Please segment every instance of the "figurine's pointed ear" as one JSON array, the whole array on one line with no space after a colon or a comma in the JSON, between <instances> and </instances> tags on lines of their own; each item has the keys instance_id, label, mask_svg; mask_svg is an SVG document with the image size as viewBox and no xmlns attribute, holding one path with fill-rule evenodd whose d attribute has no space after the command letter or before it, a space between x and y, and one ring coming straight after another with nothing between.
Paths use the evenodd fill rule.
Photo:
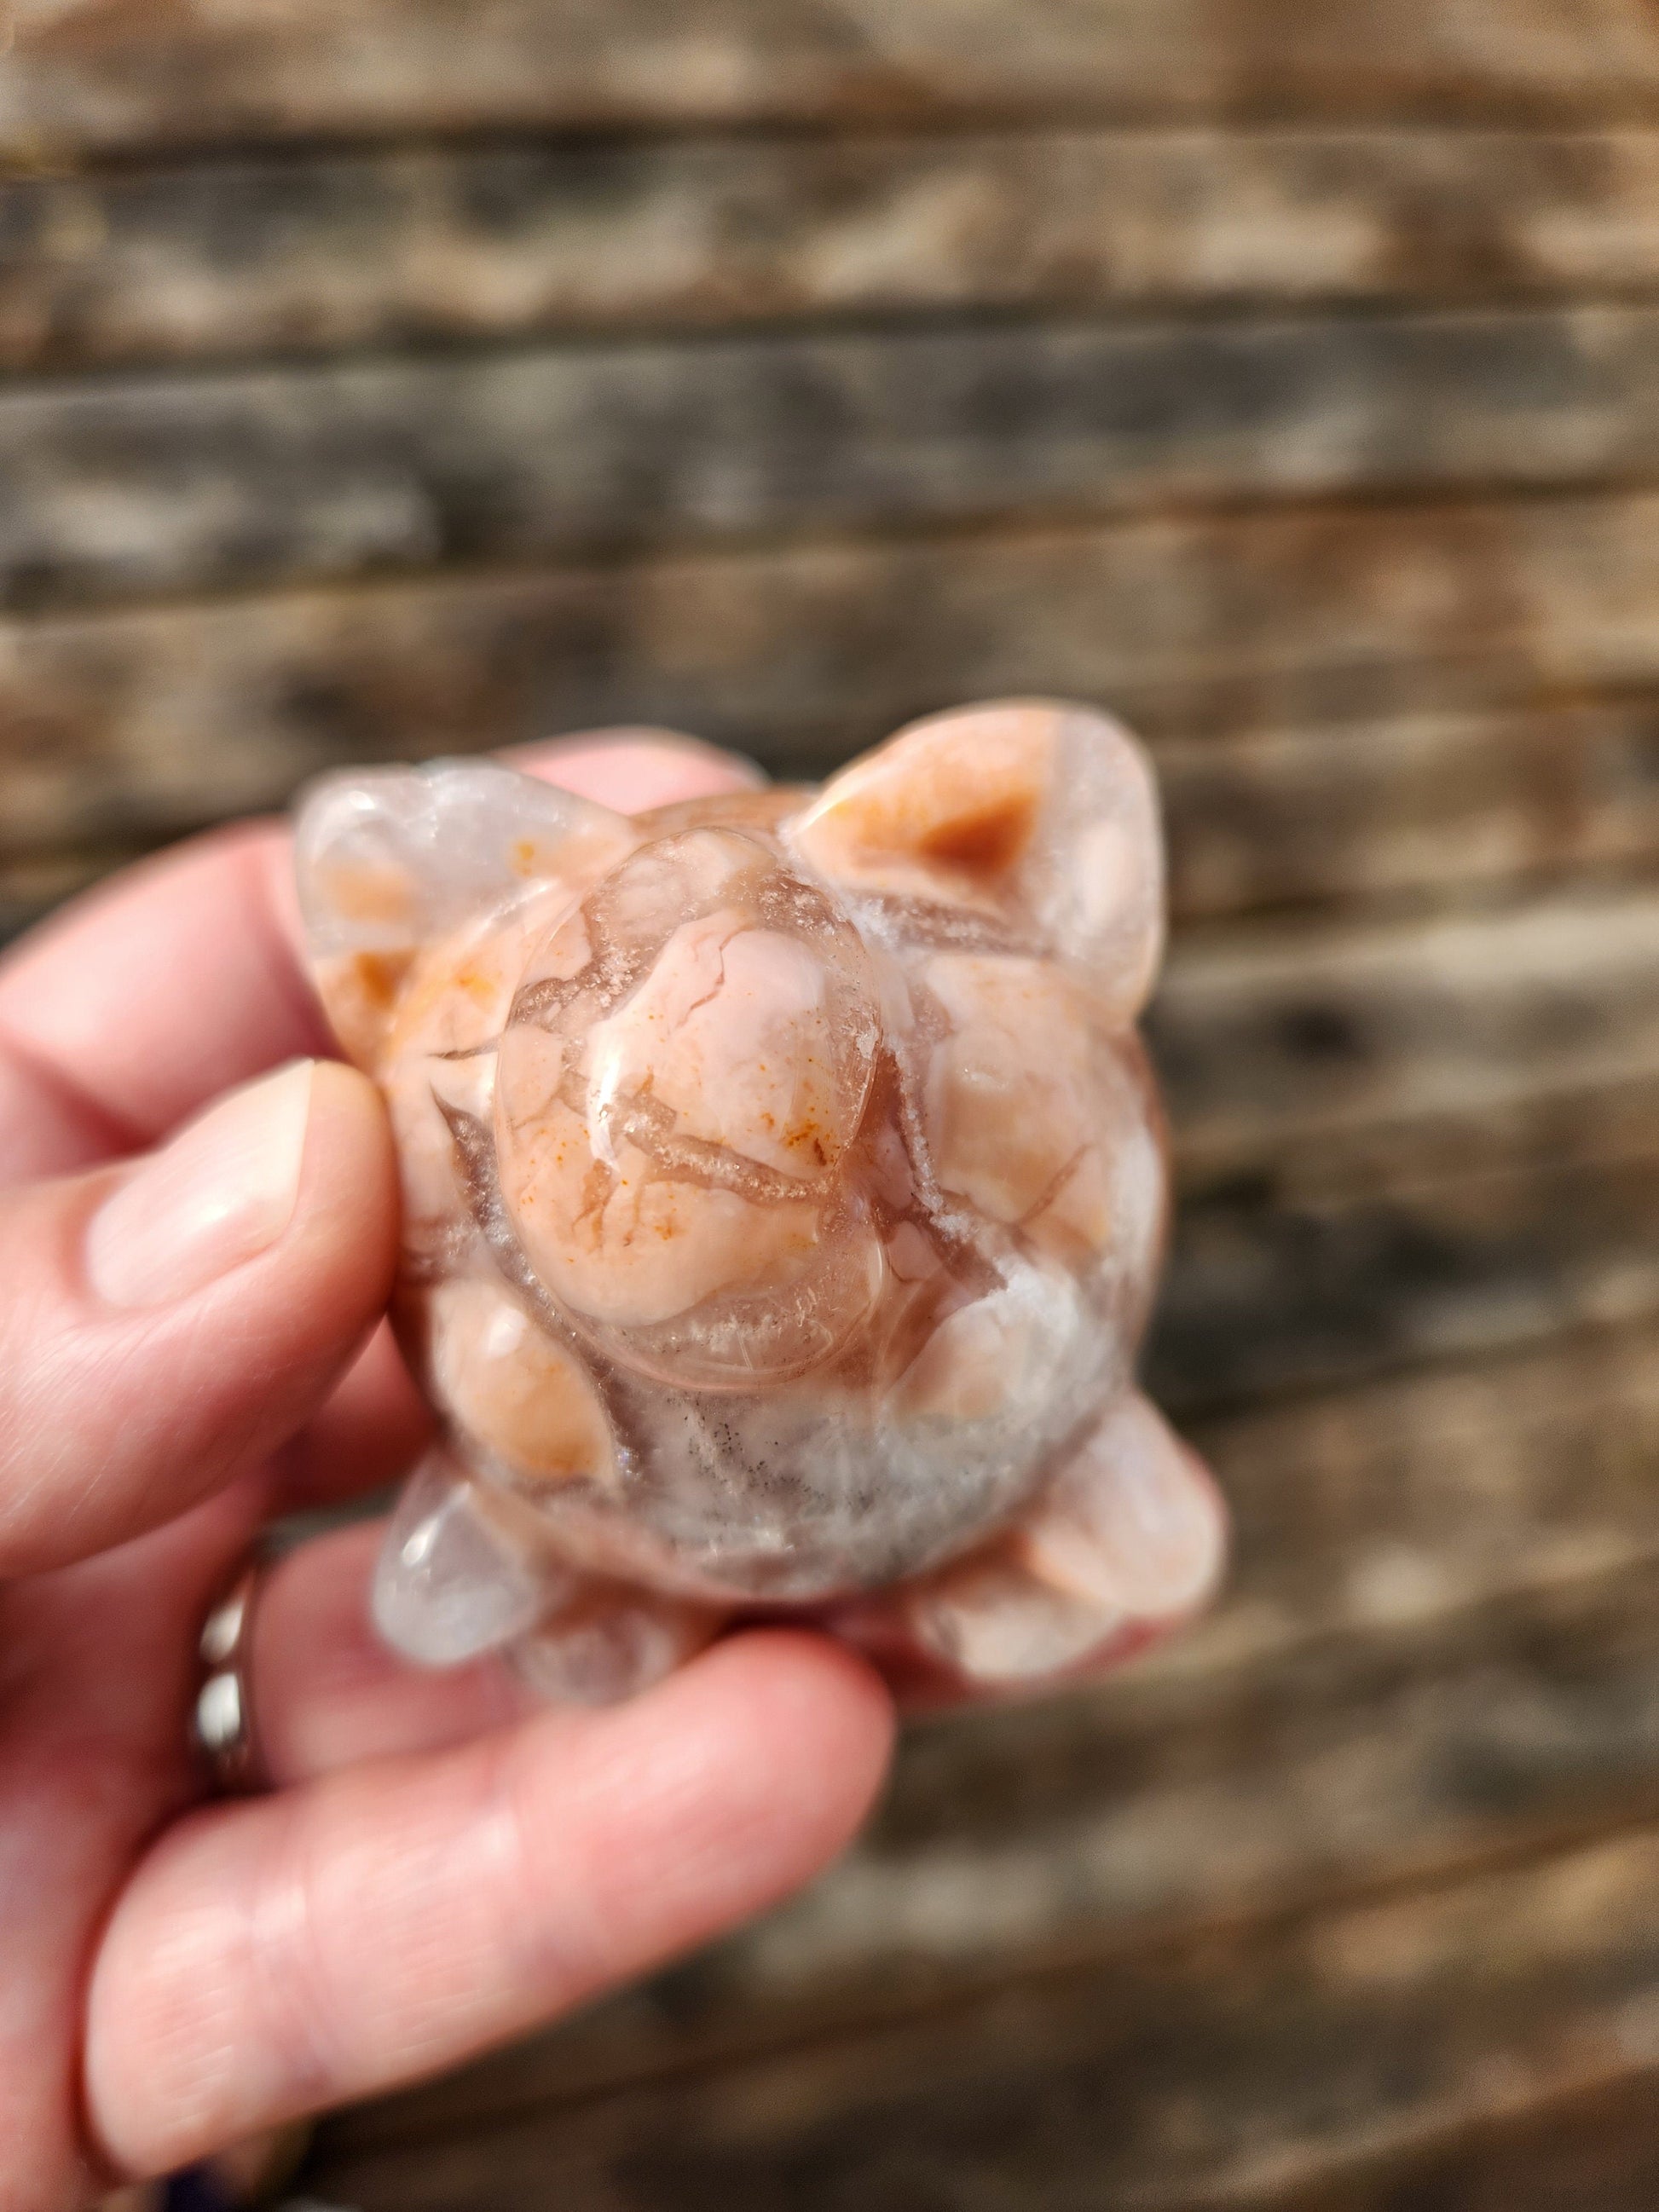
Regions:
<instances>
[{"instance_id":1,"label":"figurine's pointed ear","mask_svg":"<svg viewBox=\"0 0 1659 2212\"><path fill-rule=\"evenodd\" d=\"M536 885L568 880L574 885L591 880L632 848L638 837L628 818L492 760L441 760L424 766L331 775L307 787L298 804L295 832L297 886L312 971L343 1048L360 1061L370 1059L404 973L422 945L495 910Z\"/></svg>"},{"instance_id":2,"label":"figurine's pointed ear","mask_svg":"<svg viewBox=\"0 0 1659 2212\"><path fill-rule=\"evenodd\" d=\"M1163 862L1158 805L1151 769L1139 745L1116 721L1080 705L1036 701L1002 702L947 713L915 724L837 775L788 830L796 850L812 867L852 890L992 912L1031 928L1124 1019L1132 1018L1148 991L1162 945Z\"/></svg>"}]
</instances>

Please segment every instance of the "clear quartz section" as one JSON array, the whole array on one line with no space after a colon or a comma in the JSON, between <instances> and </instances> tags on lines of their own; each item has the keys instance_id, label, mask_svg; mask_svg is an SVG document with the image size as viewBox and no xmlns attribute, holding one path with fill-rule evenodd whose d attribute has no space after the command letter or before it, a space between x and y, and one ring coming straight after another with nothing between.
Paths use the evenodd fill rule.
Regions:
<instances>
[{"instance_id":1,"label":"clear quartz section","mask_svg":"<svg viewBox=\"0 0 1659 2212\"><path fill-rule=\"evenodd\" d=\"M605 1585L593 1585L575 1602L555 1610L539 1626L514 1641L507 1655L522 1680L542 1696L556 1702L595 1706L611 1705L638 1693L665 1676L708 1642L714 1621L696 1609Z\"/></svg>"},{"instance_id":2,"label":"clear quartz section","mask_svg":"<svg viewBox=\"0 0 1659 2212\"><path fill-rule=\"evenodd\" d=\"M1222 1527L1213 1498L1131 1389L1164 1232L1165 1167L1158 1106L1133 1024L1154 976L1162 933L1162 866L1153 784L1139 749L1107 717L1066 703L1016 701L917 723L815 793L747 793L624 818L491 763L452 762L327 779L302 805L295 842L313 974L343 1043L382 1087L396 1135L406 1213L396 1324L446 1437L404 1500L375 1583L375 1618L398 1648L435 1665L501 1647L548 1696L589 1703L635 1693L747 1608L879 1607L921 1654L971 1680L1030 1680L1190 1609L1212 1580Z\"/></svg>"},{"instance_id":3,"label":"clear quartz section","mask_svg":"<svg viewBox=\"0 0 1659 2212\"><path fill-rule=\"evenodd\" d=\"M434 1454L407 1484L387 1531L372 1592L372 1611L378 1629L396 1650L421 1665L449 1667L494 1649L534 1627L554 1596L545 1570L483 1506L476 1486Z\"/></svg>"}]
</instances>

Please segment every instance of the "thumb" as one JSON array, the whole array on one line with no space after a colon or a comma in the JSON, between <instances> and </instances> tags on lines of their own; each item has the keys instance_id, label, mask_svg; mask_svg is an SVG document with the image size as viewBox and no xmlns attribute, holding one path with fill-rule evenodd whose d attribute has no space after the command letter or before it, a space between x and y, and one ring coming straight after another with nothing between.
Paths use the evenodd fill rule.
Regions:
<instances>
[{"instance_id":1,"label":"thumb","mask_svg":"<svg viewBox=\"0 0 1659 2212\"><path fill-rule=\"evenodd\" d=\"M164 1522L221 1486L286 1438L318 1406L385 1304L394 1262L398 1198L389 1135L377 1094L359 1073L330 1062L301 1061L227 1096L156 1152L114 1170L15 1190L0 1200L0 1245L8 1255L0 1283L0 1577L63 1565Z\"/></svg>"}]
</instances>

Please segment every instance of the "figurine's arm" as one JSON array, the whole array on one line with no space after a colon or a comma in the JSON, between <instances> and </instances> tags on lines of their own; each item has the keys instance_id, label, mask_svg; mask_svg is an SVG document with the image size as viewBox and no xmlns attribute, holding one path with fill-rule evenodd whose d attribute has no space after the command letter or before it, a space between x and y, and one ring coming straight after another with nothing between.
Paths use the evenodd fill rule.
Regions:
<instances>
[{"instance_id":1,"label":"figurine's arm","mask_svg":"<svg viewBox=\"0 0 1659 2212\"><path fill-rule=\"evenodd\" d=\"M1227 1521L1210 1475L1145 1396L1132 1392L1119 1399L1052 1481L999 1537L944 1567L863 1607L849 1627L902 1677L907 1654L966 1688L1010 1689L1105 1663L1169 1632L1200 1612L1213 1594L1224 1565Z\"/></svg>"}]
</instances>

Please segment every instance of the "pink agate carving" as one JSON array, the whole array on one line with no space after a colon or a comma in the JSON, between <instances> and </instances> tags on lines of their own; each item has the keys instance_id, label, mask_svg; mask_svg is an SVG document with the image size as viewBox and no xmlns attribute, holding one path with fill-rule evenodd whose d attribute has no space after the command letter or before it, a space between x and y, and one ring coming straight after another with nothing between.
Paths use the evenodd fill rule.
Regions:
<instances>
[{"instance_id":1,"label":"pink agate carving","mask_svg":"<svg viewBox=\"0 0 1659 2212\"><path fill-rule=\"evenodd\" d=\"M914 726L813 791L772 788L624 817L487 760L343 775L313 787L299 815L298 872L314 976L342 1046L383 1089L400 1155L405 1219L396 1323L444 1436L404 1494L377 1573L375 1615L396 1648L434 1665L502 1647L549 1696L599 1702L642 1687L743 1613L803 1611L882 1651L988 1685L1058 1674L1185 1616L1208 1594L1220 1563L1221 1516L1210 1484L1131 1379L1164 1237L1166 1175L1157 1103L1135 1027L1162 939L1161 854L1154 787L1140 750L1115 723L1079 707L1024 702L961 711Z\"/></svg>"}]
</instances>

